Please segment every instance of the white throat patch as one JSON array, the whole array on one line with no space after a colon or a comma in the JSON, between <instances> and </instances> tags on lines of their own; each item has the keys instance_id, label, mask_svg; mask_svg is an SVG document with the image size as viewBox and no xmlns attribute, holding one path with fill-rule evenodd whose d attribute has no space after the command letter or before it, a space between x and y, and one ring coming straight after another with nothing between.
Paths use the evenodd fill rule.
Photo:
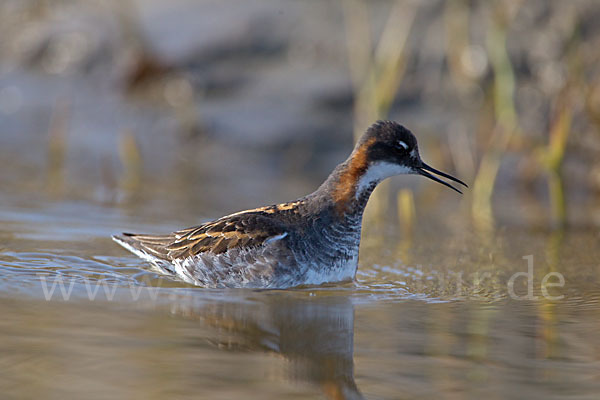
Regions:
<instances>
[{"instance_id":1,"label":"white throat patch","mask_svg":"<svg viewBox=\"0 0 600 400\"><path fill-rule=\"evenodd\" d=\"M408 167L386 162L376 162L368 167L368 169L360 179L358 185L356 193L356 197L359 197L362 192L373 183L378 183L389 177L402 174L410 174L414 172Z\"/></svg>"}]
</instances>

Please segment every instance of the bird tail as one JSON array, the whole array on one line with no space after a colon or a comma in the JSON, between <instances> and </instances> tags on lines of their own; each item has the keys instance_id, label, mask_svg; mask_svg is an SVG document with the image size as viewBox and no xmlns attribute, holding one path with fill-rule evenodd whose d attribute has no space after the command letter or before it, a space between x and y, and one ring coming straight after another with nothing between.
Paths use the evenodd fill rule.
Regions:
<instances>
[{"instance_id":1,"label":"bird tail","mask_svg":"<svg viewBox=\"0 0 600 400\"><path fill-rule=\"evenodd\" d=\"M163 236L143 235L128 233L123 233L120 235L113 235L112 239L117 243L129 251L141 258L151 263L158 268L161 273L172 274L174 273L172 266L167 257L166 245L169 243L169 238Z\"/></svg>"}]
</instances>

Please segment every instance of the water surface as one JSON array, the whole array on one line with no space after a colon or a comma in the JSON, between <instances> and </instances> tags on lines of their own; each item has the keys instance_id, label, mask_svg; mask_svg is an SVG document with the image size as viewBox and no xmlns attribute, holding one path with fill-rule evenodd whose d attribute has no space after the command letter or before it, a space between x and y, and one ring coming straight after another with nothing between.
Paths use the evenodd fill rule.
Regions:
<instances>
[{"instance_id":1,"label":"water surface","mask_svg":"<svg viewBox=\"0 0 600 400\"><path fill-rule=\"evenodd\" d=\"M362 246L359 272L355 283L271 291L249 290L206 290L181 283L148 270L147 264L110 242L109 235L122 229L157 233L181 227L178 219L151 217L118 208L82 202L18 200L8 198L0 213L0 304L1 360L0 389L4 398L263 398L423 398L594 399L600 392L599 288L598 283L600 253L597 232L573 229L562 232L507 227L486 234L453 219L424 218L411 234L401 233L394 224L368 225ZM532 255L532 291L528 294L528 261ZM507 283L519 271L511 290Z\"/></svg>"}]
</instances>

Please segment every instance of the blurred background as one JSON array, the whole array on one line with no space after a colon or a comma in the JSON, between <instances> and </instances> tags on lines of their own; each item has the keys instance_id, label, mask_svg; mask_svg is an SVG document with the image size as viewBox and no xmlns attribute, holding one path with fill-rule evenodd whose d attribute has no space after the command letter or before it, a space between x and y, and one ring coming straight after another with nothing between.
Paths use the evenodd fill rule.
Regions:
<instances>
[{"instance_id":1,"label":"blurred background","mask_svg":"<svg viewBox=\"0 0 600 400\"><path fill-rule=\"evenodd\" d=\"M368 215L409 215L451 210L485 230L500 225L597 228L600 223L600 29L600 5L595 1L377 1L343 0L314 2L268 1L129 0L125 1L3 0L0 6L0 155L4 166L0 171L3 192L20 193L26 198L42 196L49 201L82 201L129 209L148 217L186 214L216 217L219 213L297 198L315 189L335 165L348 155L354 138L379 117L400 121L417 135L425 161L440 169L453 172L472 186L461 199L440 186L417 178L395 179L378 190Z\"/></svg>"},{"instance_id":2,"label":"blurred background","mask_svg":"<svg viewBox=\"0 0 600 400\"><path fill-rule=\"evenodd\" d=\"M351 399L370 398L596 399L600 389L600 245L600 3L596 0L311 1L261 0L0 0L0 392L3 398L181 398L314 398ZM110 235L123 231L165 233L240 210L294 199L312 192L351 151L355 139L376 119L394 119L415 132L424 161L469 183L463 196L426 179L406 176L389 179L376 189L365 215L359 267L355 282L282 291L206 290L152 272L147 263L111 242ZM511 277L517 276L514 291L521 298L509 297Z\"/></svg>"}]
</instances>

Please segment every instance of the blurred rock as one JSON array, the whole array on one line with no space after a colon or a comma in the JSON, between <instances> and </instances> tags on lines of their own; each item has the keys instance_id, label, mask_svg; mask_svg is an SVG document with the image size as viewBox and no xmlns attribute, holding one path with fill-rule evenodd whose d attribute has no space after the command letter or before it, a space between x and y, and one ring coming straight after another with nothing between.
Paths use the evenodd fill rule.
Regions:
<instances>
[{"instance_id":1,"label":"blurred rock","mask_svg":"<svg viewBox=\"0 0 600 400\"><path fill-rule=\"evenodd\" d=\"M347 40L342 9L338 1L308 2L237 0L225 2L213 0L134 0L125 2L4 0L0 6L0 154L21 154L20 160L30 168L44 168L45 144L51 114L60 100L71 104L66 167L72 186L103 180L101 172L111 163L116 171L121 169L117 152L120 132L131 131L139 143L145 182L160 185L176 174L188 188L213 175L234 180L232 173L252 182L293 176L294 170L308 187L315 186L352 147L354 96L348 69ZM389 117L401 121L423 136L437 135L440 139L422 142L447 146L450 126L460 126L476 161L491 132L485 131L487 117L492 109L494 72L488 55L490 19L500 16L507 26L507 48L516 79L515 106L526 145L536 146L547 142L549 122L556 98L566 84L587 87L598 80L600 65L596 50L600 41L595 16L600 15L600 6L593 2L531 1L514 4L479 1L460 3L450 14L446 3L439 0L420 4L409 38L406 68ZM596 91L590 89L586 100L574 114L573 124L586 141L597 143ZM376 42L389 12L389 1L369 2L372 42ZM570 149L565 162L576 164L591 156L591 146ZM448 36L456 37L458 74L452 72L448 60ZM509 190L511 180L499 179L500 190ZM467 18L451 24L443 22L449 18ZM589 153L583 158L574 151ZM183 177L178 169L187 169Z\"/></svg>"}]
</instances>

